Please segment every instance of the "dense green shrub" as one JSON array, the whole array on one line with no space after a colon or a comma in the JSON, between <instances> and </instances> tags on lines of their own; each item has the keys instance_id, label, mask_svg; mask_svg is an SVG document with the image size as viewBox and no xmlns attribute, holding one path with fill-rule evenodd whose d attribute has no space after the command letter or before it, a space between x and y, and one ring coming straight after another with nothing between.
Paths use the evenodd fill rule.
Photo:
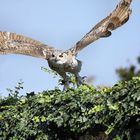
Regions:
<instances>
[{"instance_id":1,"label":"dense green shrub","mask_svg":"<svg viewBox=\"0 0 140 140\"><path fill-rule=\"evenodd\" d=\"M65 92L63 92L57 89L35 94L33 93L28 94L25 96L14 96L14 94L10 95L7 97L0 99L0 140L79 140L85 140L83 139L92 140L97 140L95 139L104 140L108 139L113 140L130 140L140 140L140 78L133 78L132 80L125 82L126 81L120 82L111 88L106 88L98 89L92 86L86 85L81 86L77 89L70 89Z\"/></svg>"}]
</instances>

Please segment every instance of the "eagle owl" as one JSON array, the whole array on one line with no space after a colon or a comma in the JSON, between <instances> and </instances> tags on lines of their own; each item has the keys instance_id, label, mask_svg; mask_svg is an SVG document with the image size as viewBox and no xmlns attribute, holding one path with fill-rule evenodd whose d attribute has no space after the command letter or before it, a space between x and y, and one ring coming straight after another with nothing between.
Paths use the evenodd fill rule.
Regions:
<instances>
[{"instance_id":1,"label":"eagle owl","mask_svg":"<svg viewBox=\"0 0 140 140\"><path fill-rule=\"evenodd\" d=\"M47 60L50 68L58 73L63 78L64 82L64 90L68 89L69 83L67 73L67 72L71 73L75 75L77 85L80 85L82 82L82 77L80 77L79 73L81 69L82 64L81 61L76 59L77 54L84 48L93 42L99 39L99 38L108 37L111 35L111 31L121 26L128 21L129 17L131 13L130 5L132 1L133 0L121 0L111 14L102 20L97 24L79 41L71 48L65 51L59 50L27 37L13 33L7 32L0 32L0 54L19 54L28 55L30 56L42 58Z\"/></svg>"}]
</instances>

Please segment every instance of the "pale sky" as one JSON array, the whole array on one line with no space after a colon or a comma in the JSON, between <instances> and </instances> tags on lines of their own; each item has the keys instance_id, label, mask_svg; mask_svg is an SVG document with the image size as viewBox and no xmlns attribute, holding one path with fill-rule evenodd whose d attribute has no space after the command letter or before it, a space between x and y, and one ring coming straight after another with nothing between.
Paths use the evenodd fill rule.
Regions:
<instances>
[{"instance_id":1,"label":"pale sky","mask_svg":"<svg viewBox=\"0 0 140 140\"><path fill-rule=\"evenodd\" d=\"M0 0L1 4L0 12L0 16L1 20L0 25L1 31L6 31L15 32L37 40L57 48L66 50L71 47L79 40L97 23L103 18L107 16L115 7L119 0L78 0L68 0L70 1L62 0ZM111 37L105 39L101 39L94 43L90 45L79 53L78 58L83 61L83 65L80 74L83 76L95 76L94 85L108 85L112 86L118 79L118 78L115 72L115 69L121 66L124 67L129 66L130 63L136 63L136 58L140 53L140 38L139 36L140 30L139 26L140 22L140 0L133 0L132 7L133 12L131 16L129 21L122 27L114 31ZM17 55L0 55L0 95L5 96L7 93L6 88L13 88L21 78L24 83L24 89L21 93L36 91L36 92L54 88L57 84L57 79L53 79L53 75L48 74L41 70L41 66L48 67L47 61L40 59L27 56ZM130 62L127 61L129 58Z\"/></svg>"}]
</instances>

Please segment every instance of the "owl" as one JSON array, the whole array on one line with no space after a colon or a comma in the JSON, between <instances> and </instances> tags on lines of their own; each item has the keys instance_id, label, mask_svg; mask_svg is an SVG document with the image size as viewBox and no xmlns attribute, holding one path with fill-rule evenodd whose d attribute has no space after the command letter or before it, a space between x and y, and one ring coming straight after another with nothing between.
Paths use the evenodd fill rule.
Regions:
<instances>
[{"instance_id":1,"label":"owl","mask_svg":"<svg viewBox=\"0 0 140 140\"><path fill-rule=\"evenodd\" d=\"M107 17L102 20L97 24L80 40L71 48L65 51L54 48L35 40L21 35L17 35L16 33L4 32L0 31L0 54L19 54L42 58L48 61L48 64L51 69L55 71L63 78L64 84L64 90L66 90L69 86L69 82L67 73L71 73L74 74L76 81L78 87L83 81L83 79L79 74L82 65L81 61L76 58L77 54L83 49L93 42L101 38L103 38L111 36L113 30L114 30L121 26L127 22L131 13L130 5L132 1L133 0L121 0L114 10Z\"/></svg>"}]
</instances>

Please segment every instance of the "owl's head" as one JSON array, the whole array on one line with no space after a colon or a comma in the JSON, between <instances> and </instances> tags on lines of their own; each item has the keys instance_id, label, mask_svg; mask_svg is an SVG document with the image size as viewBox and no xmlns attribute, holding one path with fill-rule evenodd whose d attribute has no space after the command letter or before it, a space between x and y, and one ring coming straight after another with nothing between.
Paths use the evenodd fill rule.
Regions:
<instances>
[{"instance_id":1,"label":"owl's head","mask_svg":"<svg viewBox=\"0 0 140 140\"><path fill-rule=\"evenodd\" d=\"M63 64L67 62L68 60L68 54L65 53L60 51L56 51L52 52L50 57L47 59L53 63L59 64Z\"/></svg>"}]
</instances>

